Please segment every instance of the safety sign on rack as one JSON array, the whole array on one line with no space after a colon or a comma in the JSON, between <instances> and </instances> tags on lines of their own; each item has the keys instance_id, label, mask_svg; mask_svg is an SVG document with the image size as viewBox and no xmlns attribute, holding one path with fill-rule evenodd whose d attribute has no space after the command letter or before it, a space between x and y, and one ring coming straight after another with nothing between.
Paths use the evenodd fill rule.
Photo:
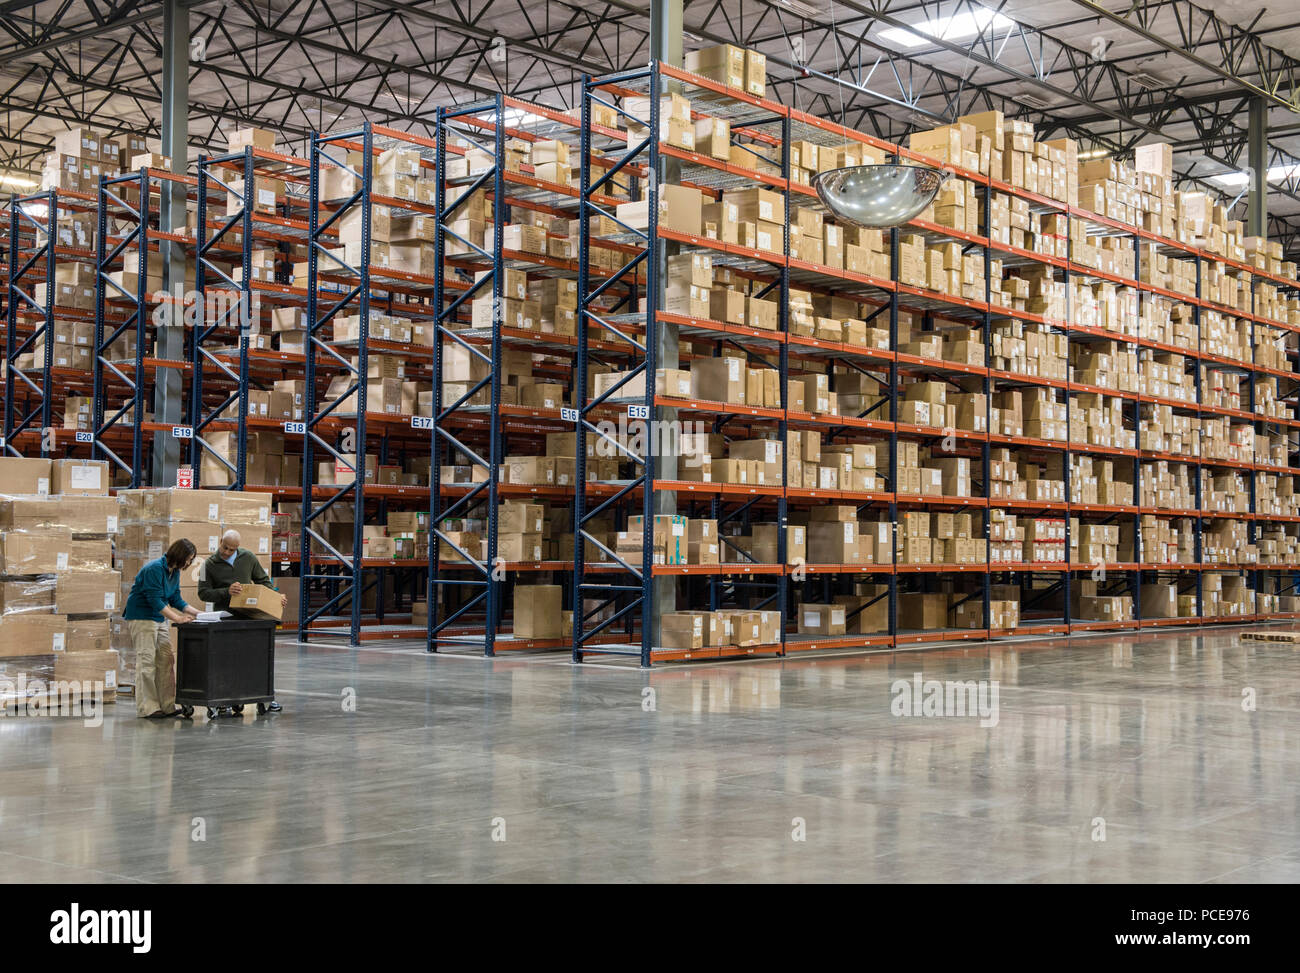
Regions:
<instances>
[{"instance_id":1,"label":"safety sign on rack","mask_svg":"<svg viewBox=\"0 0 1300 973\"><path fill-rule=\"evenodd\" d=\"M176 487L179 489L193 489L194 485L193 472L193 467L186 465L177 468L176 479Z\"/></svg>"}]
</instances>

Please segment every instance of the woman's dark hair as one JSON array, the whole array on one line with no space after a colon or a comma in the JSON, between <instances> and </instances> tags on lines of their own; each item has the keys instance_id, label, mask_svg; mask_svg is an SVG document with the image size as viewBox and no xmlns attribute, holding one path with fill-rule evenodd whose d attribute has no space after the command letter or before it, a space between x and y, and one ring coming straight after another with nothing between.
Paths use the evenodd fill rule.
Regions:
<instances>
[{"instance_id":1,"label":"woman's dark hair","mask_svg":"<svg viewBox=\"0 0 1300 973\"><path fill-rule=\"evenodd\" d=\"M168 570L181 570L196 556L196 547L190 540L183 538L173 542L167 550L165 557Z\"/></svg>"}]
</instances>

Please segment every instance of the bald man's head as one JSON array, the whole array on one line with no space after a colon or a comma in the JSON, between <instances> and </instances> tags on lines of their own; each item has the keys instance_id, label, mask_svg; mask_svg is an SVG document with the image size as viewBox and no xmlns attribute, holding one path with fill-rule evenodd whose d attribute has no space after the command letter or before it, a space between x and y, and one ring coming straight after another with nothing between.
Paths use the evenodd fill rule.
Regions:
<instances>
[{"instance_id":1,"label":"bald man's head","mask_svg":"<svg viewBox=\"0 0 1300 973\"><path fill-rule=\"evenodd\" d=\"M232 529L227 531L222 535L219 550L219 555L224 559L228 559L234 555L239 549L241 538L239 533Z\"/></svg>"}]
</instances>

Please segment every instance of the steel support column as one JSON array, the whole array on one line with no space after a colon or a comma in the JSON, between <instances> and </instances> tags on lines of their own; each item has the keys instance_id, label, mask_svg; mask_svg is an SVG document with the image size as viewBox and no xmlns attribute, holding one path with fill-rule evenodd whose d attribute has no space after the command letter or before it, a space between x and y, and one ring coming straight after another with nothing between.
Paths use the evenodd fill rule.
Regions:
<instances>
[{"instance_id":1,"label":"steel support column","mask_svg":"<svg viewBox=\"0 0 1300 973\"><path fill-rule=\"evenodd\" d=\"M683 65L683 0L652 0L650 45L651 59L678 67ZM652 580L651 610L643 617L643 624L651 627L651 645L659 644L659 618L676 610L676 579L669 577ZM659 323L654 329L656 340L654 363L656 368L676 369L679 365L679 330L676 324ZM669 251L664 241L650 240L651 250L657 269L654 279L661 290L667 278L666 258ZM654 515L677 513L677 494L671 491L655 491L653 499ZM658 170L654 175L660 184L680 181L680 165L660 155ZM654 468L660 479L673 480L677 479L677 456L656 457ZM651 419L667 423L678 421L677 409L651 409ZM654 389L655 375L652 369L645 377L648 389ZM648 449L661 437L647 435ZM663 306L656 300L654 308ZM645 489L652 490L652 481Z\"/></svg>"},{"instance_id":2,"label":"steel support column","mask_svg":"<svg viewBox=\"0 0 1300 973\"><path fill-rule=\"evenodd\" d=\"M181 0L166 0L163 25L162 118L161 151L172 160L171 172L183 174L187 169L188 139L188 78L189 10ZM186 293L186 263L183 244L162 238L159 242L163 273L163 287L173 302L162 305L170 312L161 317L157 333L157 356L162 359L185 361L184 304L175 300ZM156 370L153 409L157 421L174 425L182 423L184 406L183 374L180 369L161 369ZM151 465L151 484L157 487L174 486L181 457L181 441L169 433L159 432L154 435ZM164 233L186 233L186 187L180 182L163 182L160 188L160 230ZM123 169L131 163L124 160Z\"/></svg>"},{"instance_id":3,"label":"steel support column","mask_svg":"<svg viewBox=\"0 0 1300 973\"><path fill-rule=\"evenodd\" d=\"M1248 130L1248 156L1250 183L1247 222L1247 235L1263 237L1267 232L1268 162L1269 157L1268 134L1268 102L1262 95L1253 99L1250 104Z\"/></svg>"}]
</instances>

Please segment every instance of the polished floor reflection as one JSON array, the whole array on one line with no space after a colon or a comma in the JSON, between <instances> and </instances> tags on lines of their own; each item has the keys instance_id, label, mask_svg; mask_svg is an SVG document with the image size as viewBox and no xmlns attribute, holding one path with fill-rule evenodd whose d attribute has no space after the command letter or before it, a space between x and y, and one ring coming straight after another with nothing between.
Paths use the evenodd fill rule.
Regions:
<instances>
[{"instance_id":1,"label":"polished floor reflection","mask_svg":"<svg viewBox=\"0 0 1300 973\"><path fill-rule=\"evenodd\" d=\"M498 659L428 655L412 645L351 650L284 643L277 666L283 714L234 720L137 721L129 701L116 705L99 728L71 719L0 719L0 856L7 881L489 881L1300 882L1300 650L1284 643L1241 641L1234 630L1210 633L1100 638L871 657L838 657L637 670L614 665L574 668L561 656ZM895 715L917 672L926 683L997 681L996 726L976 715Z\"/></svg>"}]
</instances>

